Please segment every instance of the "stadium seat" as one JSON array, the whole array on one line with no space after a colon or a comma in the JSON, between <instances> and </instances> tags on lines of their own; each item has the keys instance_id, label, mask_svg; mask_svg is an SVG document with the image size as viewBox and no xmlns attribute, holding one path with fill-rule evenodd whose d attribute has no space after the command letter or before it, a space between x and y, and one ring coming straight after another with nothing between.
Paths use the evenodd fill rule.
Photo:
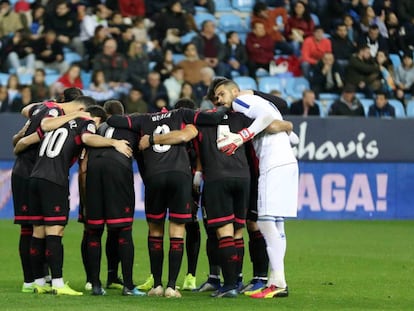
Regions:
<instances>
[{"instance_id":1,"label":"stadium seat","mask_svg":"<svg viewBox=\"0 0 414 311\"><path fill-rule=\"evenodd\" d=\"M331 100L326 102L322 105L322 109L321 116L326 117L327 117L331 106L334 102L336 100Z\"/></svg>"},{"instance_id":2,"label":"stadium seat","mask_svg":"<svg viewBox=\"0 0 414 311\"><path fill-rule=\"evenodd\" d=\"M75 62L79 62L83 59L82 58L78 53L74 52L67 52L65 53L64 54L64 59L68 64L77 63Z\"/></svg>"},{"instance_id":3,"label":"stadium seat","mask_svg":"<svg viewBox=\"0 0 414 311\"><path fill-rule=\"evenodd\" d=\"M33 80L33 75L28 73L24 73L26 74L18 74L19 81L21 85L31 85Z\"/></svg>"},{"instance_id":4,"label":"stadium seat","mask_svg":"<svg viewBox=\"0 0 414 311\"><path fill-rule=\"evenodd\" d=\"M173 63L176 64L183 60L185 57L185 55L180 53L174 53L172 57L173 59Z\"/></svg>"},{"instance_id":5,"label":"stadium seat","mask_svg":"<svg viewBox=\"0 0 414 311\"><path fill-rule=\"evenodd\" d=\"M0 85L5 86L7 85L7 82L9 78L9 74L5 73L0 73Z\"/></svg>"},{"instance_id":6,"label":"stadium seat","mask_svg":"<svg viewBox=\"0 0 414 311\"><path fill-rule=\"evenodd\" d=\"M207 12L207 9L204 7L195 5L194 8L196 12L196 13L201 12Z\"/></svg>"},{"instance_id":7,"label":"stadium seat","mask_svg":"<svg viewBox=\"0 0 414 311\"><path fill-rule=\"evenodd\" d=\"M394 67L394 69L395 69L400 66L401 62L401 59L399 54L389 54L389 57Z\"/></svg>"},{"instance_id":8,"label":"stadium seat","mask_svg":"<svg viewBox=\"0 0 414 311\"><path fill-rule=\"evenodd\" d=\"M396 118L406 118L405 109L403 105L399 100L395 99L388 99L389 104L393 106L395 109Z\"/></svg>"},{"instance_id":9,"label":"stadium seat","mask_svg":"<svg viewBox=\"0 0 414 311\"><path fill-rule=\"evenodd\" d=\"M197 34L195 31L191 31L186 34L182 36L181 37L181 44L184 45L190 42L194 36L198 35Z\"/></svg>"},{"instance_id":10,"label":"stadium seat","mask_svg":"<svg viewBox=\"0 0 414 311\"><path fill-rule=\"evenodd\" d=\"M412 118L414 118L414 100L412 100L408 102L406 106L406 113L407 117Z\"/></svg>"},{"instance_id":11,"label":"stadium seat","mask_svg":"<svg viewBox=\"0 0 414 311\"><path fill-rule=\"evenodd\" d=\"M215 4L215 8L217 13L232 11L233 9L231 5L230 0L214 0Z\"/></svg>"},{"instance_id":12,"label":"stadium seat","mask_svg":"<svg viewBox=\"0 0 414 311\"><path fill-rule=\"evenodd\" d=\"M201 30L201 26L204 21L209 20L213 21L216 23L217 21L214 15L211 14L206 12L197 12L194 16L194 18L196 25L199 30Z\"/></svg>"},{"instance_id":13,"label":"stadium seat","mask_svg":"<svg viewBox=\"0 0 414 311\"><path fill-rule=\"evenodd\" d=\"M288 96L293 96L291 97L297 98L302 96L302 92L306 89L310 89L310 85L308 80L306 78L302 77L297 77L289 79L289 80L286 87L286 92Z\"/></svg>"},{"instance_id":14,"label":"stadium seat","mask_svg":"<svg viewBox=\"0 0 414 311\"><path fill-rule=\"evenodd\" d=\"M151 71L152 71L156 65L158 63L154 61L153 61L149 62L148 68L150 72Z\"/></svg>"},{"instance_id":15,"label":"stadium seat","mask_svg":"<svg viewBox=\"0 0 414 311\"><path fill-rule=\"evenodd\" d=\"M89 89L89 88L91 81L92 76L92 72L88 72L88 71L81 70L81 78L83 85L84 89Z\"/></svg>"},{"instance_id":16,"label":"stadium seat","mask_svg":"<svg viewBox=\"0 0 414 311\"><path fill-rule=\"evenodd\" d=\"M319 116L322 117L326 116L325 115L324 107L323 106L320 102L319 100L315 100L315 106L316 104L319 108L319 112L320 112Z\"/></svg>"},{"instance_id":17,"label":"stadium seat","mask_svg":"<svg viewBox=\"0 0 414 311\"><path fill-rule=\"evenodd\" d=\"M320 21L318 16L314 13L312 13L310 14L315 26L319 26L320 25Z\"/></svg>"},{"instance_id":18,"label":"stadium seat","mask_svg":"<svg viewBox=\"0 0 414 311\"><path fill-rule=\"evenodd\" d=\"M238 84L239 88L242 90L257 90L257 86L256 82L253 78L245 76L234 77L233 81Z\"/></svg>"},{"instance_id":19,"label":"stadium seat","mask_svg":"<svg viewBox=\"0 0 414 311\"><path fill-rule=\"evenodd\" d=\"M226 42L226 33L222 31L219 31L215 33L218 35L218 36L221 42L221 43L225 44Z\"/></svg>"},{"instance_id":20,"label":"stadium seat","mask_svg":"<svg viewBox=\"0 0 414 311\"><path fill-rule=\"evenodd\" d=\"M267 93L269 93L274 90L280 91L282 94L282 96L286 96L286 94L285 89L288 82L287 82L289 78L281 78L274 76L266 76L268 77L263 77L259 78L258 87L260 92L261 91Z\"/></svg>"},{"instance_id":21,"label":"stadium seat","mask_svg":"<svg viewBox=\"0 0 414 311\"><path fill-rule=\"evenodd\" d=\"M45 76L45 81L46 85L50 86L51 85L57 81L61 75L57 73L50 73Z\"/></svg>"},{"instance_id":22,"label":"stadium seat","mask_svg":"<svg viewBox=\"0 0 414 311\"><path fill-rule=\"evenodd\" d=\"M326 116L326 113L325 108L328 104L333 102L334 101L339 98L339 94L335 93L321 93L319 94L319 98L320 108L324 111L322 112L321 110L321 116Z\"/></svg>"},{"instance_id":23,"label":"stadium seat","mask_svg":"<svg viewBox=\"0 0 414 311\"><path fill-rule=\"evenodd\" d=\"M374 100L372 99L367 99L363 98L365 99L360 99L360 101L363 106L366 118L368 116L369 108L373 103L374 105Z\"/></svg>"},{"instance_id":24,"label":"stadium seat","mask_svg":"<svg viewBox=\"0 0 414 311\"><path fill-rule=\"evenodd\" d=\"M255 0L232 0L232 7L236 10L246 13L251 13L253 7L255 3Z\"/></svg>"},{"instance_id":25,"label":"stadium seat","mask_svg":"<svg viewBox=\"0 0 414 311\"><path fill-rule=\"evenodd\" d=\"M355 97L359 99L364 99L365 98L365 94L363 93L357 92L356 94L355 92Z\"/></svg>"},{"instance_id":26,"label":"stadium seat","mask_svg":"<svg viewBox=\"0 0 414 311\"><path fill-rule=\"evenodd\" d=\"M240 16L237 15L232 13L223 13L220 17L218 23L218 28L222 31L227 32L231 31L235 31L239 33L247 32L247 29L243 21Z\"/></svg>"}]
</instances>

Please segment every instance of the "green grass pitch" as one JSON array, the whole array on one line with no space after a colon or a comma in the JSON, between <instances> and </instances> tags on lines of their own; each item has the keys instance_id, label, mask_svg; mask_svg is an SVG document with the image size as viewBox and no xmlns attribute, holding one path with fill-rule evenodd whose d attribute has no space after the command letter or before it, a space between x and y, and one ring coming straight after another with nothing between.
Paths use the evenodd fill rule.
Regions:
<instances>
[{"instance_id":1,"label":"green grass pitch","mask_svg":"<svg viewBox=\"0 0 414 311\"><path fill-rule=\"evenodd\" d=\"M18 241L19 227L12 224L12 220L0 220L0 310L75 310L79 311L130 310L166 310L170 311L197 310L335 310L414 310L414 221L286 221L286 228L288 246L285 264L290 293L289 298L258 300L242 296L235 299L214 299L209 297L209 293L199 293L183 292L183 299L167 299L163 297L123 297L118 290L108 290L108 296L94 297L88 294L78 297L26 294L20 293L22 282L22 276L18 254ZM80 245L82 226L72 220L66 229L63 241L65 249L64 278L73 288L80 290L84 288L85 279L80 254ZM135 254L134 279L137 284L142 283L149 274L149 263L146 245L147 226L143 220L137 220L134 226ZM208 272L203 231L203 239L197 272L197 285L205 280ZM247 249L244 264L244 281L248 281L252 275ZM181 285L186 271L186 260L184 259L177 285ZM103 261L101 279L106 282L106 262L104 256ZM168 271L164 268L164 281ZM164 245L169 245L166 239Z\"/></svg>"}]
</instances>

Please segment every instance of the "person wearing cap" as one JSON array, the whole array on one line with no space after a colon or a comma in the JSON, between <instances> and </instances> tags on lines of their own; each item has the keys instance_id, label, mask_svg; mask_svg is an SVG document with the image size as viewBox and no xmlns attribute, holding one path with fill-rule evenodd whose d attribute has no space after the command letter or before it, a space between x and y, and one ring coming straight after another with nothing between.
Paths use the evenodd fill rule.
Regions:
<instances>
[{"instance_id":1,"label":"person wearing cap","mask_svg":"<svg viewBox=\"0 0 414 311\"><path fill-rule=\"evenodd\" d=\"M334 101L329 109L328 114L330 116L360 116L364 117L365 113L362 105L358 98L355 95L355 87L352 85L345 85L342 93L340 98Z\"/></svg>"},{"instance_id":2,"label":"person wearing cap","mask_svg":"<svg viewBox=\"0 0 414 311\"><path fill-rule=\"evenodd\" d=\"M414 96L414 69L413 58L411 53L405 53L402 58L402 62L400 66L396 68L395 73L395 81L397 89L395 95L399 100L403 100L406 95Z\"/></svg>"}]
</instances>

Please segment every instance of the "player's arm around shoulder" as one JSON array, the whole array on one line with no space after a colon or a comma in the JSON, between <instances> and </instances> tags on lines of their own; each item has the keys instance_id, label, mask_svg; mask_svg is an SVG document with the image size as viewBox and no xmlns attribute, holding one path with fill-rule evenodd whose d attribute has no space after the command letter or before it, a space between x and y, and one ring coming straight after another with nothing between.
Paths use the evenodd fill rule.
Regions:
<instances>
[{"instance_id":1,"label":"player's arm around shoulder","mask_svg":"<svg viewBox=\"0 0 414 311\"><path fill-rule=\"evenodd\" d=\"M66 123L74 119L79 118L86 118L90 119L90 115L88 112L82 111L77 111L75 112L61 116L43 118L41 122L41 130L45 132L51 131L56 129L60 127Z\"/></svg>"},{"instance_id":2,"label":"player's arm around shoulder","mask_svg":"<svg viewBox=\"0 0 414 311\"><path fill-rule=\"evenodd\" d=\"M95 148L104 147L112 147L129 158L132 156L133 152L127 140L120 140L109 138L104 137L96 134L88 133L87 132L82 134L81 138L83 143L88 146L91 147L97 147Z\"/></svg>"},{"instance_id":3,"label":"player's arm around shoulder","mask_svg":"<svg viewBox=\"0 0 414 311\"><path fill-rule=\"evenodd\" d=\"M37 132L35 132L31 134L20 139L16 144L13 151L16 155L20 153L29 147L29 146L37 143L40 142L40 138Z\"/></svg>"},{"instance_id":4,"label":"player's arm around shoulder","mask_svg":"<svg viewBox=\"0 0 414 311\"><path fill-rule=\"evenodd\" d=\"M139 144L139 149L144 150L155 144L166 145L174 145L188 142L194 138L198 135L198 131L196 127L191 124L187 124L184 129L172 131L171 132L159 135L145 135L141 137Z\"/></svg>"}]
</instances>

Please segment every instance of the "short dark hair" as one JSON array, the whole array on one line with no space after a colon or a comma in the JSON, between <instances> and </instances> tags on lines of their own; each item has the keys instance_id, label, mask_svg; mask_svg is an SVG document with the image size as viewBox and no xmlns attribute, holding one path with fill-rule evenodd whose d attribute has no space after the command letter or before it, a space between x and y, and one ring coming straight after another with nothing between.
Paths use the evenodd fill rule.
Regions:
<instances>
[{"instance_id":1,"label":"short dark hair","mask_svg":"<svg viewBox=\"0 0 414 311\"><path fill-rule=\"evenodd\" d=\"M215 89L216 85L223 81L228 80L227 78L221 76L214 78L214 79L208 88L206 96L206 99L211 101L213 102L216 100L215 95Z\"/></svg>"},{"instance_id":2,"label":"short dark hair","mask_svg":"<svg viewBox=\"0 0 414 311\"><path fill-rule=\"evenodd\" d=\"M71 88L66 88L63 92L63 102L69 102L74 100L78 97L83 95L83 91L76 87L69 87Z\"/></svg>"},{"instance_id":3,"label":"short dark hair","mask_svg":"<svg viewBox=\"0 0 414 311\"><path fill-rule=\"evenodd\" d=\"M124 113L124 107L122 103L120 101L116 100L109 100L105 102L103 106L107 114L112 115L123 115Z\"/></svg>"},{"instance_id":4,"label":"short dark hair","mask_svg":"<svg viewBox=\"0 0 414 311\"><path fill-rule=\"evenodd\" d=\"M80 95L82 96L78 96L74 101L75 102L84 105L86 109L89 107L97 104L95 100L92 97L88 96Z\"/></svg>"},{"instance_id":5,"label":"short dark hair","mask_svg":"<svg viewBox=\"0 0 414 311\"><path fill-rule=\"evenodd\" d=\"M97 105L91 105L93 106L89 106L85 111L91 113L89 114L93 117L99 117L101 120L101 122L105 122L107 118L107 116L106 112L101 106Z\"/></svg>"},{"instance_id":6,"label":"short dark hair","mask_svg":"<svg viewBox=\"0 0 414 311\"><path fill-rule=\"evenodd\" d=\"M174 109L185 108L193 109L195 108L195 104L193 100L186 98L182 98L178 100L177 101L174 106Z\"/></svg>"}]
</instances>

